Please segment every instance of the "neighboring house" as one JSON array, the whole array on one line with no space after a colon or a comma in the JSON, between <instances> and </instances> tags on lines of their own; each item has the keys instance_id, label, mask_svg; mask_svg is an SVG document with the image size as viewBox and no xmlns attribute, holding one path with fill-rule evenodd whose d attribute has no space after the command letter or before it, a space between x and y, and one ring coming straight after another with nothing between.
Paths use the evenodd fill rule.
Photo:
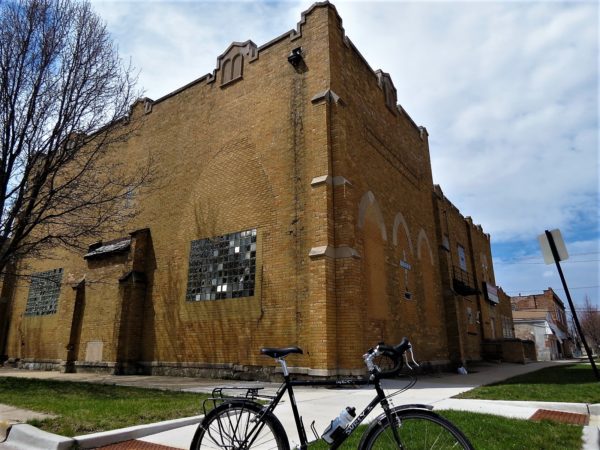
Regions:
<instances>
[{"instance_id":1,"label":"neighboring house","mask_svg":"<svg viewBox=\"0 0 600 450\"><path fill-rule=\"evenodd\" d=\"M362 352L381 341L392 344L409 335L419 360L440 366L481 359L483 341L512 335L509 303L496 295L489 235L457 210L433 182L427 130L418 126L398 103L390 74L372 69L346 35L336 8L321 2L304 12L296 28L259 47L251 41L233 43L217 59L216 70L157 100L143 99L132 107L132 116L145 118L130 140L117 148L124 166L134 166L150 152L159 168L160 185L145 196L133 197L141 212L127 227L79 254L58 250L53 258L26 261L34 273L30 281L4 285L0 305L0 356L21 367L77 371L254 377L272 374L274 361L259 354L260 347L299 345L305 353L290 358L291 371L315 377L363 373Z\"/></svg>"},{"instance_id":2,"label":"neighboring house","mask_svg":"<svg viewBox=\"0 0 600 450\"><path fill-rule=\"evenodd\" d=\"M531 340L535 342L537 357L539 361L548 361L560 358L558 338L553 332L551 325L552 320L548 312L541 310L530 310L528 311L513 311L513 318L517 337L524 340Z\"/></svg>"},{"instance_id":3,"label":"neighboring house","mask_svg":"<svg viewBox=\"0 0 600 450\"><path fill-rule=\"evenodd\" d=\"M522 339L535 339L539 360L548 360L572 357L574 347L572 338L569 332L564 303L552 289L548 288L541 294L511 297L516 336Z\"/></svg>"}]
</instances>

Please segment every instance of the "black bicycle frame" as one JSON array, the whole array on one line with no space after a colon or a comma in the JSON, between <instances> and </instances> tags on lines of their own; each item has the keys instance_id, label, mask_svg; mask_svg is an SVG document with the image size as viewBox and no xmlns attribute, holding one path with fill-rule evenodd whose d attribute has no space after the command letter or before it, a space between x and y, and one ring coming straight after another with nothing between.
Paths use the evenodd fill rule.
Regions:
<instances>
[{"instance_id":1,"label":"black bicycle frame","mask_svg":"<svg viewBox=\"0 0 600 450\"><path fill-rule=\"evenodd\" d=\"M284 382L278 390L275 396L265 409L264 415L271 414L287 391L291 404L296 426L300 440L300 450L306 450L308 447L308 443L305 429L297 407L293 389L294 386L356 386L373 384L377 394L374 398L361 413L357 415L344 431L343 438L337 440L330 445L330 449L337 449L354 431L364 420L373 409L380 403L387 417L391 421L389 405L384 392L381 387L379 377L372 381L368 379L317 380L291 380L289 375L284 375ZM255 435L248 444L250 446L262 428L265 423L261 422L254 427L249 436ZM394 436L400 446L400 441L394 428Z\"/></svg>"}]
</instances>

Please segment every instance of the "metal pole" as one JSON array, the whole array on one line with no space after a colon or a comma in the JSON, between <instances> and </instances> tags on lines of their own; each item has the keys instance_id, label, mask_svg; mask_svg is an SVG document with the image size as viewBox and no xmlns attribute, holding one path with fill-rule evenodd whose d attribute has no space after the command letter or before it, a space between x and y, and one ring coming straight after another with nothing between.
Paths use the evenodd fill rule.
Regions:
<instances>
[{"instance_id":1,"label":"metal pole","mask_svg":"<svg viewBox=\"0 0 600 450\"><path fill-rule=\"evenodd\" d=\"M553 238L549 230L544 230L549 243L561 281L563 285L576 327L578 333L583 344L597 380L600 380L600 374L596 366L590 349L581 328L570 294L569 290L560 265L558 252Z\"/></svg>"}]
</instances>

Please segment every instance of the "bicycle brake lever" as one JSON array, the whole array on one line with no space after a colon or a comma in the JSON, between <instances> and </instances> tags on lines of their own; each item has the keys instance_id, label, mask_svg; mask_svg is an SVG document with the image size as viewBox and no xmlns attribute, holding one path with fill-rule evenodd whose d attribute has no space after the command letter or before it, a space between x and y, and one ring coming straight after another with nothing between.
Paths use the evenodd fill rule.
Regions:
<instances>
[{"instance_id":1,"label":"bicycle brake lever","mask_svg":"<svg viewBox=\"0 0 600 450\"><path fill-rule=\"evenodd\" d=\"M418 367L420 367L420 365L416 362L414 358L414 354L411 346L408 350L410 352L412 363Z\"/></svg>"},{"instance_id":2,"label":"bicycle brake lever","mask_svg":"<svg viewBox=\"0 0 600 450\"><path fill-rule=\"evenodd\" d=\"M404 356L406 366L407 366L411 371L414 370L412 366L411 366L407 356L406 351L403 356Z\"/></svg>"}]
</instances>

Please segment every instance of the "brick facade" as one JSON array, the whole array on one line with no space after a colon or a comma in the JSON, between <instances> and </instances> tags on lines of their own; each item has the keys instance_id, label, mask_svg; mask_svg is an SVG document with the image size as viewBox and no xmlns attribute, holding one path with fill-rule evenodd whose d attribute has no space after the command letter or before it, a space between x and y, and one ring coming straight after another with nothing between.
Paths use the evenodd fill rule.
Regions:
<instances>
[{"instance_id":1,"label":"brick facade","mask_svg":"<svg viewBox=\"0 0 600 450\"><path fill-rule=\"evenodd\" d=\"M134 198L142 212L121 233L91 247L87 255L58 252L53 259L26 262L33 273L62 267L64 273L56 315L25 316L29 283L16 283L6 303L4 355L22 365L78 370L253 377L272 370L274 362L258 353L260 346L299 345L305 353L289 359L293 371L313 376L362 373L361 353L381 340L396 344L405 334L413 340L418 359L436 364L481 359L482 340L502 336L498 320L506 300L493 307L482 295L482 282L495 286L489 235L458 212L433 184L427 130L417 126L397 102L395 88L388 73L373 70L346 36L334 6L322 2L303 13L297 28L258 48L252 41L232 44L218 59L215 71L158 100L144 99L134 105L132 115L142 121L137 134L114 150L131 168L151 154L157 164L159 185L148 194ZM186 301L191 242L244 231L256 230L256 268L253 294L245 297ZM457 293L458 244L464 249L465 278L474 291Z\"/></svg>"},{"instance_id":2,"label":"brick facade","mask_svg":"<svg viewBox=\"0 0 600 450\"><path fill-rule=\"evenodd\" d=\"M573 357L573 339L570 335L564 303L552 289L548 288L540 294L528 295L522 295L511 297L512 308L515 312L515 324L517 336L523 339L533 339L536 343L540 360L547 360Z\"/></svg>"},{"instance_id":3,"label":"brick facade","mask_svg":"<svg viewBox=\"0 0 600 450\"><path fill-rule=\"evenodd\" d=\"M510 299L501 289L496 287L490 243L490 235L485 233L480 225L475 225L471 217L464 217L443 193L437 184L434 188L434 206L436 213L437 236L440 252L440 265L444 304L446 314L447 340L450 360L463 362L482 359L485 341L499 341L514 338ZM488 289L492 291L492 297L488 293Z\"/></svg>"}]
</instances>

